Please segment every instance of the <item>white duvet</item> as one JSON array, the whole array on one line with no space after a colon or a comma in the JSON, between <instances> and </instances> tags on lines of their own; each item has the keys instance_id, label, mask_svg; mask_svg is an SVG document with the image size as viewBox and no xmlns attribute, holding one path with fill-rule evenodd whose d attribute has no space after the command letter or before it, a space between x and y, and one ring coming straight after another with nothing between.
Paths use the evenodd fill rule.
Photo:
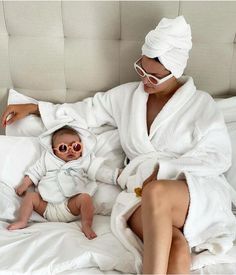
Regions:
<instances>
[{"instance_id":1,"label":"white duvet","mask_svg":"<svg viewBox=\"0 0 236 275\"><path fill-rule=\"evenodd\" d=\"M132 253L128 252L110 231L110 217L98 215L94 217L94 223L93 227L98 237L93 240L88 240L81 231L81 225L79 221L68 223L51 222L35 223L24 229L11 232L5 229L8 223L1 221L0 224L1 231L0 238L0 269L2 274L29 274L29 273L42 275L63 273L63 271L76 270L86 268L96 267L103 271L115 270L127 273L134 273L134 259Z\"/></svg>"}]
</instances>

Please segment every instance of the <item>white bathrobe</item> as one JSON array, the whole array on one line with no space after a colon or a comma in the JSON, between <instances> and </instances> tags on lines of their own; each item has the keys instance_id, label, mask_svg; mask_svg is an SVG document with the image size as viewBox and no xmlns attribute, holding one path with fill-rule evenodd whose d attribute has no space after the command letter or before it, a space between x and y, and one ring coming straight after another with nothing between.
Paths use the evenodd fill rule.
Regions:
<instances>
[{"instance_id":1,"label":"white bathrobe","mask_svg":"<svg viewBox=\"0 0 236 275\"><path fill-rule=\"evenodd\" d=\"M103 165L105 159L100 157L95 157L93 151L96 144L96 138L92 133L87 130L77 126L72 123L68 124L76 130L77 130L83 144L83 149L82 156L75 160L66 162L58 157L53 152L51 142L53 132L65 125L64 123L56 126L43 133L39 138L40 143L45 148L39 160L26 171L25 175L28 175L33 182L37 187L38 191L44 200L51 203L59 203L79 193L87 193L93 196L97 189L97 185L95 178L99 176L99 173L103 173L105 168L106 173L112 172L111 173L116 171L112 169L107 172L108 167ZM111 185L114 182L110 181Z\"/></svg>"},{"instance_id":2,"label":"white bathrobe","mask_svg":"<svg viewBox=\"0 0 236 275\"><path fill-rule=\"evenodd\" d=\"M183 77L179 80L184 84L176 92L163 108L152 123L149 134L148 135L146 120L148 94L144 91L142 82L128 83L115 88L105 93L98 93L92 98L85 99L84 101L72 104L54 105L50 103L40 102L39 108L43 122L46 126L64 119L78 119L86 121L89 127L97 127L107 123L117 127L119 132L121 144L130 162L123 172L118 181L123 188L127 187L118 197L112 213L112 230L128 249L136 255L136 262L137 272L141 271L141 261L142 245L138 238L127 227L126 222L128 218L141 202L135 195L133 190L136 185L142 185L143 180L151 174L156 164L160 166L156 179L186 179L190 194L190 203L188 215L184 227L184 234L192 251L208 250L214 254L224 253L232 247L236 232L236 220L231 211L231 199L230 188L223 174L231 166L231 147L229 138L222 114L217 108L215 102L208 93L197 90L191 77Z\"/></svg>"}]
</instances>

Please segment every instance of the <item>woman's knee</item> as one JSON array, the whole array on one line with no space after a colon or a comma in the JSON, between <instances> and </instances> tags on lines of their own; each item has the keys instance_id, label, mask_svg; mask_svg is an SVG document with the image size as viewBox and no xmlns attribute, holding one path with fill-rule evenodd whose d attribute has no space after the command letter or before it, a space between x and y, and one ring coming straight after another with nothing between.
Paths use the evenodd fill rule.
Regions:
<instances>
[{"instance_id":1,"label":"woman's knee","mask_svg":"<svg viewBox=\"0 0 236 275\"><path fill-rule=\"evenodd\" d=\"M161 210L163 207L166 208L171 208L171 206L168 194L168 189L165 181L159 180L155 181L153 181L147 184L143 190L142 195L142 200L144 203L159 209Z\"/></svg>"}]
</instances>

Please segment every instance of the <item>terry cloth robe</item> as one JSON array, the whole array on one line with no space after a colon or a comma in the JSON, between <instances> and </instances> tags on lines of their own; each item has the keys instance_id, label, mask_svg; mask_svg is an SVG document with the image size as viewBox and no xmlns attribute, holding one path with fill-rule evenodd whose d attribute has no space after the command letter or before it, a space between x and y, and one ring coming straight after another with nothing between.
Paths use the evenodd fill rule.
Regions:
<instances>
[{"instance_id":1,"label":"terry cloth robe","mask_svg":"<svg viewBox=\"0 0 236 275\"><path fill-rule=\"evenodd\" d=\"M207 250L210 254L215 256L209 260L203 253L197 255L197 260L192 262L192 268L198 268L204 265L215 262L236 262L236 257L224 256L214 257L226 252L232 247L236 232L236 220L231 211L231 195L229 191L229 186L223 174L231 166L231 147L229 138L222 114L217 108L215 102L209 94L203 91L197 90L191 77L181 77L182 84L156 117L152 124L148 134L146 119L148 94L144 91L142 82L134 82L119 86L105 93L97 93L94 97L72 104L54 105L50 103L40 102L39 108L42 119L46 126L62 119L82 119L91 127L96 127L106 124L117 126L122 147L133 168L128 173L125 167L126 179L121 175L121 185L125 186L132 176L132 171L138 170L138 163L145 169L138 173L144 179L150 175L155 165L160 166L156 179L186 179L190 195L190 202L188 214L184 227L184 234L192 252ZM130 251L136 255L136 262L137 272L141 272L141 262L142 244L136 236L127 226L126 221L141 202L131 190L125 189L118 197L112 211L111 226L114 233ZM155 162L150 165L150 155L155 155Z\"/></svg>"},{"instance_id":2,"label":"terry cloth robe","mask_svg":"<svg viewBox=\"0 0 236 275\"><path fill-rule=\"evenodd\" d=\"M61 123L42 134L39 138L41 144L45 150L38 161L26 171L25 175L28 175L33 182L37 187L38 191L44 200L51 203L59 203L79 193L87 193L92 196L93 196L97 189L97 184L94 180L102 173L104 173L104 168L106 174L110 173L111 174L115 172L114 170L107 171L108 167L104 165L104 158L96 158L93 153L96 142L96 138L92 133L85 129L79 127L72 123L67 124L77 130L83 144L83 149L82 156L75 160L66 162L58 157L53 152L51 142L53 132L66 125ZM111 177L108 183L113 184Z\"/></svg>"}]
</instances>

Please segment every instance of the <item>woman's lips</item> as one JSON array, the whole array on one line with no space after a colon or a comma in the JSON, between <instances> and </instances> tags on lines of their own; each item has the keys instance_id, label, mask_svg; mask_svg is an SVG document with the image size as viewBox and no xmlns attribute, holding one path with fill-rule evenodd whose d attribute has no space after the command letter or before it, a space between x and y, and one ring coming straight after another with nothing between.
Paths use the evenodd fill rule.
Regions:
<instances>
[{"instance_id":1,"label":"woman's lips","mask_svg":"<svg viewBox=\"0 0 236 275\"><path fill-rule=\"evenodd\" d=\"M151 88L153 87L145 84L144 83L144 87L147 88Z\"/></svg>"}]
</instances>

